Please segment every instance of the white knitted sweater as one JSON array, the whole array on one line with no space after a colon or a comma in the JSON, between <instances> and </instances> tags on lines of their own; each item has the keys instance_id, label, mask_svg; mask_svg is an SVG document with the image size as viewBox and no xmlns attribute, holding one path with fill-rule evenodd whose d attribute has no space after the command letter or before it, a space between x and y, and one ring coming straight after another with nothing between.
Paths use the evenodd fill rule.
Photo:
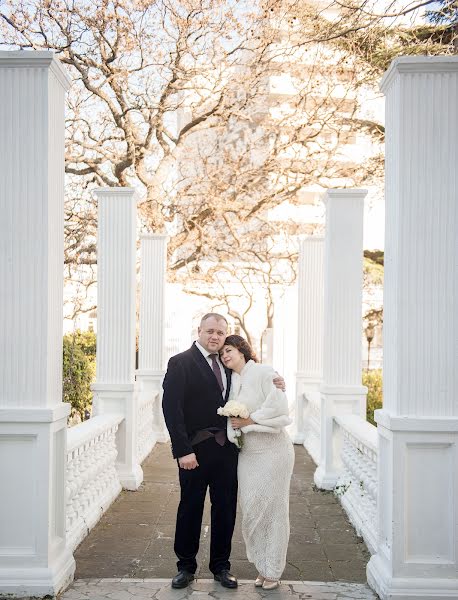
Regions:
<instances>
[{"instance_id":1,"label":"white knitted sweater","mask_svg":"<svg viewBox=\"0 0 458 600\"><path fill-rule=\"evenodd\" d=\"M271 366L259 364L250 359L239 374L232 372L231 387L229 400L234 400L245 405L249 410L251 419L256 423L242 428L243 433L255 432L279 433L286 426L292 422L289 416L288 402L285 393L275 387L272 380L277 375ZM228 438L231 442L235 443L236 436L228 418L227 432Z\"/></svg>"}]
</instances>

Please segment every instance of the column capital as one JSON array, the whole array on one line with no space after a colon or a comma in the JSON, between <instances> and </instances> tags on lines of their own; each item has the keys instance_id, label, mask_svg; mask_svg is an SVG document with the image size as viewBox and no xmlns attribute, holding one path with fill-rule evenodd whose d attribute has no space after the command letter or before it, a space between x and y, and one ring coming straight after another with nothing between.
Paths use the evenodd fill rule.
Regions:
<instances>
[{"instance_id":1,"label":"column capital","mask_svg":"<svg viewBox=\"0 0 458 600\"><path fill-rule=\"evenodd\" d=\"M299 242L302 243L311 243L315 242L316 243L318 242L323 243L324 239L324 236L320 235L315 235L317 236L311 235L307 235L300 238L299 237Z\"/></svg>"},{"instance_id":2,"label":"column capital","mask_svg":"<svg viewBox=\"0 0 458 600\"><path fill-rule=\"evenodd\" d=\"M100 187L93 190L94 194L99 197L108 197L112 196L123 197L133 197L136 192L134 188L128 187Z\"/></svg>"},{"instance_id":3,"label":"column capital","mask_svg":"<svg viewBox=\"0 0 458 600\"><path fill-rule=\"evenodd\" d=\"M139 235L141 241L142 240L168 240L170 236L167 234L160 234L156 233L156 234L143 233Z\"/></svg>"},{"instance_id":4,"label":"column capital","mask_svg":"<svg viewBox=\"0 0 458 600\"><path fill-rule=\"evenodd\" d=\"M48 68L54 74L65 90L68 90L72 84L72 81L67 74L62 64L52 51L0 51L0 68Z\"/></svg>"},{"instance_id":5,"label":"column capital","mask_svg":"<svg viewBox=\"0 0 458 600\"><path fill-rule=\"evenodd\" d=\"M344 188L340 189L331 189L327 190L324 199L325 204L329 199L346 199L350 198L355 199L359 199L363 200L367 194L369 190L358 188Z\"/></svg>"},{"instance_id":6,"label":"column capital","mask_svg":"<svg viewBox=\"0 0 458 600\"><path fill-rule=\"evenodd\" d=\"M385 95L398 76L408 74L445 73L458 72L458 56L403 56L393 60L380 82L380 89Z\"/></svg>"}]
</instances>

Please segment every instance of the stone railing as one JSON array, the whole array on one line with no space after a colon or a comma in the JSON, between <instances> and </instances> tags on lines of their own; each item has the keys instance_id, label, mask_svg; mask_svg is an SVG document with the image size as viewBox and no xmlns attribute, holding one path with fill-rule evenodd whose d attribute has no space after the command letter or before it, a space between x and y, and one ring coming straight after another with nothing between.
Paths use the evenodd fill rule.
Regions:
<instances>
[{"instance_id":1,"label":"stone railing","mask_svg":"<svg viewBox=\"0 0 458 600\"><path fill-rule=\"evenodd\" d=\"M320 464L321 448L321 397L319 391L306 391L303 396L304 404L304 446L316 464Z\"/></svg>"},{"instance_id":2,"label":"stone railing","mask_svg":"<svg viewBox=\"0 0 458 600\"><path fill-rule=\"evenodd\" d=\"M146 395L140 393L138 398L137 421L137 460L140 465L152 450L158 438L156 429L155 418L155 406L159 401L159 392Z\"/></svg>"},{"instance_id":3,"label":"stone railing","mask_svg":"<svg viewBox=\"0 0 458 600\"><path fill-rule=\"evenodd\" d=\"M121 487L115 466L117 454L116 443L116 433L120 424L123 420L123 415L100 415L69 429L67 433L66 503L66 526L68 547L74 550L98 521L102 515L121 491Z\"/></svg>"},{"instance_id":4,"label":"stone railing","mask_svg":"<svg viewBox=\"0 0 458 600\"><path fill-rule=\"evenodd\" d=\"M369 550L372 554L376 552L377 528L377 457L378 451L377 428L357 415L334 417L335 427L339 429L336 434L340 433L341 443L340 455L342 463L342 472L339 478L335 491L357 532L362 536Z\"/></svg>"}]
</instances>

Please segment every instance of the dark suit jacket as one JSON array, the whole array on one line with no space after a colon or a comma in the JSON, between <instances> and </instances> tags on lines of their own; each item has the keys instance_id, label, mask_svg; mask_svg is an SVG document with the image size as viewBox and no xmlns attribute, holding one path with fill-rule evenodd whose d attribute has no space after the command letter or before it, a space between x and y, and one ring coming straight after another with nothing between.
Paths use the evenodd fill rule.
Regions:
<instances>
[{"instance_id":1,"label":"dark suit jacket","mask_svg":"<svg viewBox=\"0 0 458 600\"><path fill-rule=\"evenodd\" d=\"M222 396L218 382L209 364L194 342L190 349L170 358L163 384L163 411L166 424L170 434L174 459L194 452L190 442L193 438L197 431L208 428L215 428L226 430L226 417L222 417L217 414L218 407L223 406L227 400L230 388L231 376L231 371L226 369L227 384L225 398Z\"/></svg>"}]
</instances>

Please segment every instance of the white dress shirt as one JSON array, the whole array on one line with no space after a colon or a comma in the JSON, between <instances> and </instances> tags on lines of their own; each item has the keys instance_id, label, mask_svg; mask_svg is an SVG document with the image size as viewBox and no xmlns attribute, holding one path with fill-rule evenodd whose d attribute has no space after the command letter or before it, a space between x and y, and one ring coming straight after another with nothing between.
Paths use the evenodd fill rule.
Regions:
<instances>
[{"instance_id":1,"label":"white dress shirt","mask_svg":"<svg viewBox=\"0 0 458 600\"><path fill-rule=\"evenodd\" d=\"M227 382L226 373L224 368L219 357L219 353L216 352L217 356L216 360L221 372L222 379L223 385L222 396L224 397L226 392L227 386ZM197 347L207 361L209 365L213 370L212 364L212 360L210 357L210 355L215 353L210 352L203 347L197 340L195 343Z\"/></svg>"}]
</instances>

